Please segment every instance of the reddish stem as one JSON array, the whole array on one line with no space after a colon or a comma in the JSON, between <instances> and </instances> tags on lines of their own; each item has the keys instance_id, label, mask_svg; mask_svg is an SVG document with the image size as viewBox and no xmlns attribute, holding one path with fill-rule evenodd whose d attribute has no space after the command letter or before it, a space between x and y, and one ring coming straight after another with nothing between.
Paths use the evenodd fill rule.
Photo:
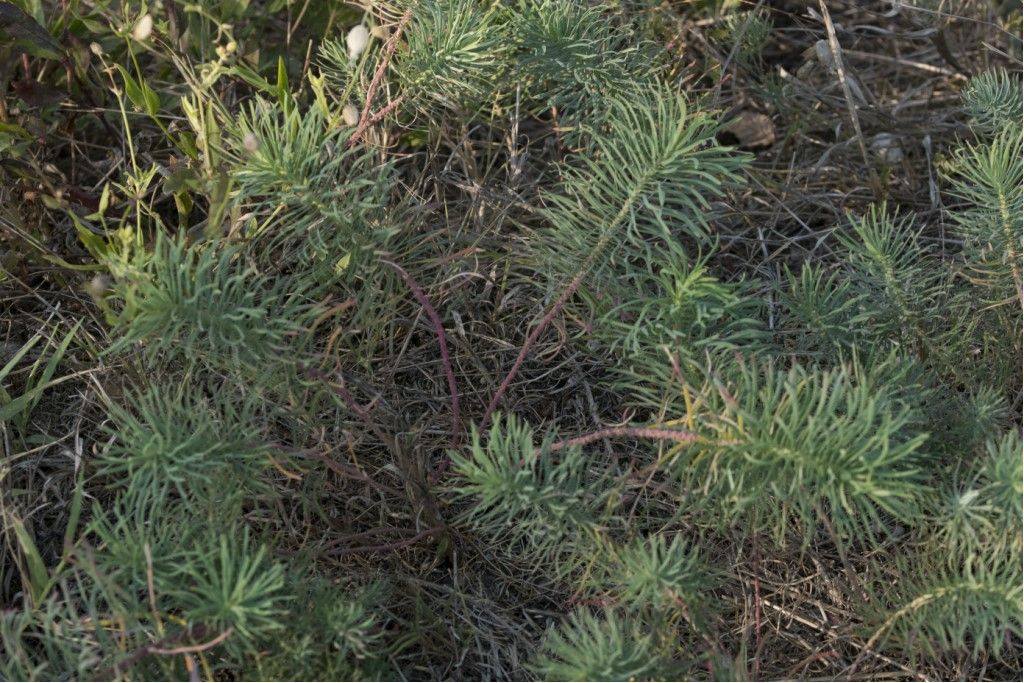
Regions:
<instances>
[{"instance_id":1,"label":"reddish stem","mask_svg":"<svg viewBox=\"0 0 1024 683\"><path fill-rule=\"evenodd\" d=\"M460 396L447 345L446 333L439 315L419 285L406 270L397 264L387 260L381 260L384 264L396 272L412 292L414 296L426 312L431 321L438 339L442 364L447 378L451 398L452 414L452 448L457 448L459 443L461 430L460 409Z\"/></svg>"},{"instance_id":2,"label":"reddish stem","mask_svg":"<svg viewBox=\"0 0 1024 683\"><path fill-rule=\"evenodd\" d=\"M479 429L482 433L487 429L492 415L517 374L530 350L540 336L569 299L580 286L590 268L582 268L576 276L558 298L538 325L531 333L523 345L511 369L499 386L486 410L480 424Z\"/></svg>"},{"instance_id":3,"label":"reddish stem","mask_svg":"<svg viewBox=\"0 0 1024 683\"><path fill-rule=\"evenodd\" d=\"M369 85L364 105L357 128L349 139L347 144L351 146L358 142L369 126L373 125L384 117L388 113L396 108L402 100L401 96L387 105L376 114L371 116L371 105L385 73L391 58L397 46L398 39L412 16L412 11L410 7L402 16L395 31L389 38L385 45L382 58Z\"/></svg>"},{"instance_id":4,"label":"reddish stem","mask_svg":"<svg viewBox=\"0 0 1024 683\"><path fill-rule=\"evenodd\" d=\"M635 427L624 426L620 427L612 427L588 434L553 443L548 449L550 453L567 448L586 445L607 438L623 436L656 440L668 440L686 444L695 442L698 436L690 432L651 427Z\"/></svg>"}]
</instances>

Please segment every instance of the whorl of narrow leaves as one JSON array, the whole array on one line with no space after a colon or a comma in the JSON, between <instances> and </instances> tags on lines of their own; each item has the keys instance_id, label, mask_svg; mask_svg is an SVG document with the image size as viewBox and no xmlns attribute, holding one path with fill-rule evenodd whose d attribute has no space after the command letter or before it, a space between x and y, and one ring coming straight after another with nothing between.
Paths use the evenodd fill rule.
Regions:
<instances>
[{"instance_id":1,"label":"whorl of narrow leaves","mask_svg":"<svg viewBox=\"0 0 1024 683\"><path fill-rule=\"evenodd\" d=\"M196 528L178 523L182 516L194 514L192 510L167 496L160 496L145 488L131 488L124 491L116 500L108 511L97 509L88 530L102 550L93 557L95 569L100 572L110 586L116 586L117 607L131 613L146 602L148 577L173 577L181 563L183 550L196 540L193 534Z\"/></svg>"},{"instance_id":2,"label":"whorl of narrow leaves","mask_svg":"<svg viewBox=\"0 0 1024 683\"><path fill-rule=\"evenodd\" d=\"M279 256L274 265L281 266L281 255L304 275L305 282L328 282L350 269L356 271L354 259L361 250L382 247L394 226L387 224L386 213L393 180L391 167L363 148L345 145L352 130L327 119L318 106L301 113L295 105L284 107L257 99L242 111L230 132L231 173L239 191L233 202L253 215L246 230L246 237L257 239L261 252L273 252Z\"/></svg>"},{"instance_id":3,"label":"whorl of narrow leaves","mask_svg":"<svg viewBox=\"0 0 1024 683\"><path fill-rule=\"evenodd\" d=\"M164 588L191 624L203 625L215 634L230 630L231 636L226 642L230 651L240 653L266 639L283 628L281 613L287 597L283 592L284 580L284 567L271 561L264 547L254 547L247 529L221 536L187 554L181 577Z\"/></svg>"},{"instance_id":4,"label":"whorl of narrow leaves","mask_svg":"<svg viewBox=\"0 0 1024 683\"><path fill-rule=\"evenodd\" d=\"M760 64L762 51L768 40L772 26L772 20L769 11L761 5L754 9L747 11L735 11L726 16L720 31L722 49L726 51L734 51L735 58L738 62L747 66L756 66Z\"/></svg>"},{"instance_id":5,"label":"whorl of narrow leaves","mask_svg":"<svg viewBox=\"0 0 1024 683\"><path fill-rule=\"evenodd\" d=\"M546 194L550 239L544 248L553 251L553 264L564 274L592 268L611 249L626 239L640 245L646 240L667 241L682 233L701 241L707 241L706 217L712 200L723 192L724 185L737 179L746 159L715 143L716 121L708 112L691 110L684 96L663 86L655 85L626 97L609 97L605 103L609 123L606 130L594 130L588 150L575 156L562 172L564 181L559 191Z\"/></svg>"},{"instance_id":6,"label":"whorl of narrow leaves","mask_svg":"<svg viewBox=\"0 0 1024 683\"><path fill-rule=\"evenodd\" d=\"M999 656L1009 642L1022 637L1022 577L1020 555L1014 554L961 554L957 561L946 564L933 563L926 557L913 556L912 561L897 559L899 581L891 582L886 595L891 611L876 614L867 625L872 631L868 644L895 644L913 656L925 655L930 658L945 654L967 653L973 658Z\"/></svg>"},{"instance_id":7,"label":"whorl of narrow leaves","mask_svg":"<svg viewBox=\"0 0 1024 683\"><path fill-rule=\"evenodd\" d=\"M550 634L545 641L541 654L533 664L534 670L545 679L563 681L613 681L673 679L671 662L659 650L652 635L641 631L636 621L625 619L611 613L601 620L585 610L577 610L566 623Z\"/></svg>"},{"instance_id":8,"label":"whorl of narrow leaves","mask_svg":"<svg viewBox=\"0 0 1024 683\"><path fill-rule=\"evenodd\" d=\"M860 314L852 319L853 326L876 337L900 343L908 352L922 354L941 350L939 325L943 325L944 304L948 295L948 277L940 265L933 260L922 246L912 225L912 216L899 215L883 204L873 206L860 218L851 217L848 231L838 230L836 234L845 250L850 282L854 291L861 295L859 302Z\"/></svg>"},{"instance_id":9,"label":"whorl of narrow leaves","mask_svg":"<svg viewBox=\"0 0 1024 683\"><path fill-rule=\"evenodd\" d=\"M196 513L189 506L154 496L147 491L130 489L117 500L111 515L98 514L90 529L100 545L85 564L95 583L90 589L121 617L130 632L140 634L152 626L153 609L177 615L173 623L203 631L207 641L224 632L227 651L237 655L262 642L271 634L283 628L284 586L284 567L268 558L266 549L251 542L249 528L236 526L228 519L223 533L208 533L212 530L187 521Z\"/></svg>"},{"instance_id":10,"label":"whorl of narrow leaves","mask_svg":"<svg viewBox=\"0 0 1024 683\"><path fill-rule=\"evenodd\" d=\"M1008 126L1020 128L1021 124L1021 113L1024 108L1024 86L1019 75L1011 76L1003 67L982 73L972 78L963 92L964 103L976 126L981 132L994 133Z\"/></svg>"},{"instance_id":11,"label":"whorl of narrow leaves","mask_svg":"<svg viewBox=\"0 0 1024 683\"><path fill-rule=\"evenodd\" d=\"M221 405L219 411L213 409L198 395L172 392L161 388L152 388L145 393L131 397L132 410L111 406L115 426L111 430L114 440L100 457L100 473L118 478L119 484L134 492L147 491L158 500L169 490L177 491L183 500L188 500L197 489L229 477L235 487L245 488L251 483L268 454L266 447L260 445L251 427L251 417L233 405Z\"/></svg>"},{"instance_id":12,"label":"whorl of narrow leaves","mask_svg":"<svg viewBox=\"0 0 1024 683\"><path fill-rule=\"evenodd\" d=\"M15 609L0 609L0 654L0 677L8 681L55 680L70 676L83 681L107 664L109 654L124 646L123 638L106 629L98 629L79 620L79 608L94 609L100 607L88 598L83 598L79 604L57 600L49 600L35 611ZM25 647L28 643L37 644L35 648Z\"/></svg>"},{"instance_id":13,"label":"whorl of narrow leaves","mask_svg":"<svg viewBox=\"0 0 1024 683\"><path fill-rule=\"evenodd\" d=\"M604 315L596 331L607 339L610 350L621 352L628 362L642 364L641 359L652 356L660 363L663 359L662 346L691 358L700 357L707 350L739 349L752 350L766 339L754 303L738 286L724 284L708 274L707 258L691 263L684 250L668 246L660 253L647 254L652 272L636 268L629 278L603 285L602 293L607 300L613 296L622 302L611 307ZM627 255L633 250L622 249Z\"/></svg>"},{"instance_id":14,"label":"whorl of narrow leaves","mask_svg":"<svg viewBox=\"0 0 1024 683\"><path fill-rule=\"evenodd\" d=\"M201 358L214 365L250 365L273 359L277 361L311 313L310 307L281 280L262 275L240 260L238 248L226 247L219 249L203 245L187 246L184 239L166 237L160 233L151 252L138 247L125 260L113 261L110 268L117 278L112 291L122 305L114 327L121 337L112 350L120 350L144 340L147 356L186 359Z\"/></svg>"},{"instance_id":15,"label":"whorl of narrow leaves","mask_svg":"<svg viewBox=\"0 0 1024 683\"><path fill-rule=\"evenodd\" d=\"M675 466L687 490L699 491L702 504L712 507L712 524L740 523L747 532L766 531L781 539L793 518L798 519L806 542L827 518L841 539L877 537L889 514L903 520L913 520L922 494L919 452L927 436L914 432L915 412L881 382L874 381L864 371L845 365L830 369L794 365L789 370L749 361L732 368L711 369L705 384L695 392L708 404L696 417L703 439L682 453ZM898 369L893 369L892 383L899 384Z\"/></svg>"},{"instance_id":16,"label":"whorl of narrow leaves","mask_svg":"<svg viewBox=\"0 0 1024 683\"><path fill-rule=\"evenodd\" d=\"M1020 433L1014 430L1005 434L1002 439L990 439L984 444L982 457L960 467L953 473L951 483L944 484L936 494L934 530L928 541L935 554L948 556L951 567L955 567L969 556L993 557L1002 554L1019 558L1024 545L1022 537L1022 497L1024 493Z\"/></svg>"},{"instance_id":17,"label":"whorl of narrow leaves","mask_svg":"<svg viewBox=\"0 0 1024 683\"><path fill-rule=\"evenodd\" d=\"M501 84L512 46L498 4L467 0L411 0L402 4L412 7L413 17L405 31L406 46L396 52L393 64L405 94L416 111L432 118L449 109L475 110L487 104Z\"/></svg>"},{"instance_id":18,"label":"whorl of narrow leaves","mask_svg":"<svg viewBox=\"0 0 1024 683\"><path fill-rule=\"evenodd\" d=\"M986 456L981 470L982 480L992 504L996 506L1008 529L1019 538L1024 504L1024 458L1022 458L1022 440L1020 432L1016 429L1008 432L1001 438L990 439L986 444Z\"/></svg>"},{"instance_id":19,"label":"whorl of narrow leaves","mask_svg":"<svg viewBox=\"0 0 1024 683\"><path fill-rule=\"evenodd\" d=\"M452 465L460 477L456 492L473 502L465 514L466 521L474 527L523 541L532 549L549 550L592 528L596 520L597 506L601 493L599 486L588 474L587 462L579 448L564 449L555 454L547 450L551 440L535 445L533 429L511 415L504 419L498 418L491 427L485 443L474 429L468 454L451 450Z\"/></svg>"},{"instance_id":20,"label":"whorl of narrow leaves","mask_svg":"<svg viewBox=\"0 0 1024 683\"><path fill-rule=\"evenodd\" d=\"M379 605L389 596L373 589L361 594L350 594L331 582L300 575L290 577L288 591L306 608L289 613L284 632L274 635L274 649L280 656L265 659L258 664L259 678L266 680L388 680L396 676L383 660L388 648L387 633L380 622L385 616Z\"/></svg>"},{"instance_id":21,"label":"whorl of narrow leaves","mask_svg":"<svg viewBox=\"0 0 1024 683\"><path fill-rule=\"evenodd\" d=\"M605 119L604 103L610 100L631 97L637 87L653 87L653 58L642 41L599 5L553 0L519 0L514 9L510 10L512 30L520 47L517 69L527 82L527 95L542 109L555 108L570 128L585 120L592 124Z\"/></svg>"},{"instance_id":22,"label":"whorl of narrow leaves","mask_svg":"<svg viewBox=\"0 0 1024 683\"><path fill-rule=\"evenodd\" d=\"M827 273L820 265L804 262L798 274L786 270L787 288L780 294L783 305L782 343L804 357L816 360L834 358L838 353L851 350L862 337L863 311L869 308L868 294L861 289L855 288L853 282L838 273Z\"/></svg>"},{"instance_id":23,"label":"whorl of narrow leaves","mask_svg":"<svg viewBox=\"0 0 1024 683\"><path fill-rule=\"evenodd\" d=\"M653 606L665 611L685 610L690 614L701 614L708 611L709 597L705 591L711 584L710 577L697 551L679 536L675 536L669 544L663 536L659 535L647 539L637 538L617 552L617 561L609 564L615 568L609 579L619 578L622 597L635 608Z\"/></svg>"},{"instance_id":24,"label":"whorl of narrow leaves","mask_svg":"<svg viewBox=\"0 0 1024 683\"><path fill-rule=\"evenodd\" d=\"M255 678L262 680L390 680L396 676L383 660L388 649L387 632L380 621L388 618L380 605L391 596L377 584L367 590L352 588L323 577L313 577L306 573L287 571L285 591L290 602L301 605L301 609L283 611L280 615L285 627L273 635L273 656L260 658L255 664Z\"/></svg>"},{"instance_id":25,"label":"whorl of narrow leaves","mask_svg":"<svg viewBox=\"0 0 1024 683\"><path fill-rule=\"evenodd\" d=\"M1019 308L1024 298L1021 264L1024 225L1024 168L1021 151L1024 140L1021 126L1007 125L991 141L965 146L956 153L950 165L950 193L967 203L962 209L949 214L959 232L965 239L968 264L975 281L990 290L986 298L992 303L1004 304L1011 303Z\"/></svg>"}]
</instances>

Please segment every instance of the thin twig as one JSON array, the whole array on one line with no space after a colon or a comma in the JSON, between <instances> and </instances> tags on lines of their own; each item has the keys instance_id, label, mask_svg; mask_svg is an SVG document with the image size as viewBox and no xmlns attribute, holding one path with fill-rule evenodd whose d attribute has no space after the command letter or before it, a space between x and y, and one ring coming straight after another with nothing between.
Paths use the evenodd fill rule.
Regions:
<instances>
[{"instance_id":1,"label":"thin twig","mask_svg":"<svg viewBox=\"0 0 1024 683\"><path fill-rule=\"evenodd\" d=\"M398 549L413 544L426 537L430 536L434 536L445 531L444 527L439 526L427 529L407 539L379 545L348 548L343 548L331 553L333 555L343 555L357 553L362 553L385 552Z\"/></svg>"},{"instance_id":2,"label":"thin twig","mask_svg":"<svg viewBox=\"0 0 1024 683\"><path fill-rule=\"evenodd\" d=\"M155 642L144 645L134 650L128 657L104 670L93 679L101 682L111 680L129 669L150 654L163 654L171 650L160 649L160 645L167 645L187 639L199 638L204 637L209 632L208 628L202 625L198 625L194 627L190 627L183 631L163 638ZM230 628L226 632L221 634L215 639L217 642L205 644L204 648L212 647L229 637L231 632Z\"/></svg>"},{"instance_id":3,"label":"thin twig","mask_svg":"<svg viewBox=\"0 0 1024 683\"><path fill-rule=\"evenodd\" d=\"M183 646L169 649L151 648L150 652L155 654L166 655L175 655L201 652L210 649L223 642L232 634L233 628L229 627L216 637L209 641L200 644L188 646Z\"/></svg>"},{"instance_id":4,"label":"thin twig","mask_svg":"<svg viewBox=\"0 0 1024 683\"><path fill-rule=\"evenodd\" d=\"M869 171L873 190L878 196L881 192L881 185L874 166L868 154L866 143L860 124L856 106L846 75L841 49L829 11L824 0L818 0L824 22L837 76L842 88L861 154L864 162Z\"/></svg>"},{"instance_id":5,"label":"thin twig","mask_svg":"<svg viewBox=\"0 0 1024 683\"><path fill-rule=\"evenodd\" d=\"M763 598L761 601L763 605L772 609L790 619L830 637L831 639L846 642L861 653L872 656L889 665L897 668L908 676L920 681L928 681L924 675L874 650L869 646L858 643L855 639L842 635L834 628L803 616ZM846 672L853 678L851 670Z\"/></svg>"},{"instance_id":6,"label":"thin twig","mask_svg":"<svg viewBox=\"0 0 1024 683\"><path fill-rule=\"evenodd\" d=\"M321 463L340 476L358 481L362 481L392 495L403 495L402 491L377 481L352 465L339 462L313 449L289 449L291 454L311 459Z\"/></svg>"},{"instance_id":7,"label":"thin twig","mask_svg":"<svg viewBox=\"0 0 1024 683\"><path fill-rule=\"evenodd\" d=\"M759 544L757 535L755 534L753 540L753 557L754 565L753 582L755 602L754 606L755 610L755 648L754 671L755 677L759 677L761 668L762 626L760 582L759 576L761 571L760 554Z\"/></svg>"},{"instance_id":8,"label":"thin twig","mask_svg":"<svg viewBox=\"0 0 1024 683\"><path fill-rule=\"evenodd\" d=\"M372 103L395 50L397 46L398 40L412 15L411 7L404 13L397 26L394 33L390 36L384 48L382 57L368 88L364 105L357 128L349 139L347 144L351 146L358 142L367 129L396 108L405 96L400 96L375 114L371 115L371 109Z\"/></svg>"},{"instance_id":9,"label":"thin twig","mask_svg":"<svg viewBox=\"0 0 1024 683\"><path fill-rule=\"evenodd\" d=\"M306 373L312 377L323 382L337 394L341 397L346 406L359 417L370 430L393 452L397 452L397 445L394 439L383 431L370 417L343 385L331 382L322 372L315 368L307 368Z\"/></svg>"},{"instance_id":10,"label":"thin twig","mask_svg":"<svg viewBox=\"0 0 1024 683\"><path fill-rule=\"evenodd\" d=\"M668 440L684 444L694 443L699 437L695 434L690 432L652 427L638 427L622 426L608 428L588 434L553 443L548 447L549 453L577 446L584 446L607 438L620 437L627 437L657 440Z\"/></svg>"}]
</instances>

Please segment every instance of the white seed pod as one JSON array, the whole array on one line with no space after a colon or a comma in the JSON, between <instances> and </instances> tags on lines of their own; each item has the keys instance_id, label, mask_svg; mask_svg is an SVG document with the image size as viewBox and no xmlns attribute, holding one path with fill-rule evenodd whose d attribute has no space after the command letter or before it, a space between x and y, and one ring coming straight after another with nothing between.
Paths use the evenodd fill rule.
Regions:
<instances>
[{"instance_id":1,"label":"white seed pod","mask_svg":"<svg viewBox=\"0 0 1024 683\"><path fill-rule=\"evenodd\" d=\"M355 62L366 48L369 42L370 35L368 29L361 24L352 28L347 34L346 41L350 62Z\"/></svg>"},{"instance_id":2,"label":"white seed pod","mask_svg":"<svg viewBox=\"0 0 1024 683\"><path fill-rule=\"evenodd\" d=\"M259 139L251 132L247 132L243 139L243 146L249 153L254 153L259 150L260 144Z\"/></svg>"},{"instance_id":3,"label":"white seed pod","mask_svg":"<svg viewBox=\"0 0 1024 683\"><path fill-rule=\"evenodd\" d=\"M151 14L145 14L139 19L134 28L132 33L133 37L136 41L143 42L151 35L153 28L153 20Z\"/></svg>"},{"instance_id":4,"label":"white seed pod","mask_svg":"<svg viewBox=\"0 0 1024 683\"><path fill-rule=\"evenodd\" d=\"M359 118L359 112L357 108L350 103L345 105L342 110L342 117L346 126L352 127L358 124Z\"/></svg>"}]
</instances>

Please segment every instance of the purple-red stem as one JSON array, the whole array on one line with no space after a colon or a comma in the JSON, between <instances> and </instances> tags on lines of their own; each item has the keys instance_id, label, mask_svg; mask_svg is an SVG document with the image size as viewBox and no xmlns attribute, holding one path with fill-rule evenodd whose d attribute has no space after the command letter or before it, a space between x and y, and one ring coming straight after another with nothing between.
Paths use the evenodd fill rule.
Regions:
<instances>
[{"instance_id":1,"label":"purple-red stem","mask_svg":"<svg viewBox=\"0 0 1024 683\"><path fill-rule=\"evenodd\" d=\"M438 339L442 364L446 375L451 397L452 415L452 448L457 448L460 440L461 429L460 408L460 396L448 349L445 330L439 315L415 279L399 265L387 260L381 260L384 264L396 272L412 292L414 296L426 312L431 321Z\"/></svg>"},{"instance_id":2,"label":"purple-red stem","mask_svg":"<svg viewBox=\"0 0 1024 683\"><path fill-rule=\"evenodd\" d=\"M492 415L520 369L532 347L550 323L581 284L590 268L582 268L555 302L538 325L531 333L523 345L512 368L501 383L489 404L480 423L479 429L482 433L487 429Z\"/></svg>"}]
</instances>

